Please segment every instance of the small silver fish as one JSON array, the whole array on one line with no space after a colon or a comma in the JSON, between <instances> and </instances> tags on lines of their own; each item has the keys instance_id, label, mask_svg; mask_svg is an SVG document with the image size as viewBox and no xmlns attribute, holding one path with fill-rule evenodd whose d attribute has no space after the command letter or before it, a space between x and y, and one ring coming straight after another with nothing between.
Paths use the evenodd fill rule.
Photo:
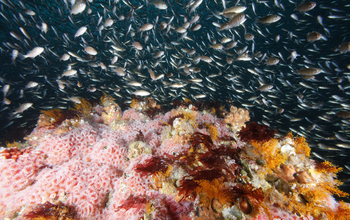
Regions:
<instances>
[{"instance_id":1,"label":"small silver fish","mask_svg":"<svg viewBox=\"0 0 350 220\"><path fill-rule=\"evenodd\" d=\"M87 27L85 26L83 26L79 28L76 33L75 32L74 38L76 38L82 35L87 31Z\"/></svg>"},{"instance_id":2,"label":"small silver fish","mask_svg":"<svg viewBox=\"0 0 350 220\"><path fill-rule=\"evenodd\" d=\"M307 1L309 2L305 2L301 4L296 8L295 7L295 11L304 12L306 12L312 10L314 7L315 9L316 4L315 2L311 2Z\"/></svg>"},{"instance_id":3,"label":"small silver fish","mask_svg":"<svg viewBox=\"0 0 350 220\"><path fill-rule=\"evenodd\" d=\"M39 85L39 83L38 82L30 81L30 83L29 81L25 87L25 89L28 89L33 88Z\"/></svg>"},{"instance_id":4,"label":"small silver fish","mask_svg":"<svg viewBox=\"0 0 350 220\"><path fill-rule=\"evenodd\" d=\"M76 15L83 12L84 11L86 7L86 3L82 1L80 1L74 5L70 13L74 15Z\"/></svg>"},{"instance_id":5,"label":"small silver fish","mask_svg":"<svg viewBox=\"0 0 350 220\"><path fill-rule=\"evenodd\" d=\"M34 104L32 103L24 103L23 105L22 103L12 115L14 116L18 114L22 113L28 109Z\"/></svg>"},{"instance_id":6,"label":"small silver fish","mask_svg":"<svg viewBox=\"0 0 350 220\"><path fill-rule=\"evenodd\" d=\"M64 76L70 77L71 76L73 76L77 74L77 70L71 69L66 71L62 74L62 78Z\"/></svg>"},{"instance_id":7,"label":"small silver fish","mask_svg":"<svg viewBox=\"0 0 350 220\"><path fill-rule=\"evenodd\" d=\"M95 56L93 55L97 55L97 51L92 47L90 46L86 47L85 46L84 50L87 54Z\"/></svg>"},{"instance_id":8,"label":"small silver fish","mask_svg":"<svg viewBox=\"0 0 350 220\"><path fill-rule=\"evenodd\" d=\"M22 59L29 58L33 58L33 59L41 54L44 50L44 48L42 47L36 47L30 51L25 55L21 57Z\"/></svg>"},{"instance_id":9,"label":"small silver fish","mask_svg":"<svg viewBox=\"0 0 350 220\"><path fill-rule=\"evenodd\" d=\"M263 24L271 24L276 22L280 20L282 18L278 15L269 15L267 16L262 18L257 21Z\"/></svg>"},{"instance_id":10,"label":"small silver fish","mask_svg":"<svg viewBox=\"0 0 350 220\"><path fill-rule=\"evenodd\" d=\"M149 96L150 94L150 92L143 90L138 90L132 93L133 94L139 96Z\"/></svg>"},{"instance_id":11,"label":"small silver fish","mask_svg":"<svg viewBox=\"0 0 350 220\"><path fill-rule=\"evenodd\" d=\"M260 91L267 91L272 89L273 87L273 85L265 84L266 85L263 85L257 89Z\"/></svg>"}]
</instances>

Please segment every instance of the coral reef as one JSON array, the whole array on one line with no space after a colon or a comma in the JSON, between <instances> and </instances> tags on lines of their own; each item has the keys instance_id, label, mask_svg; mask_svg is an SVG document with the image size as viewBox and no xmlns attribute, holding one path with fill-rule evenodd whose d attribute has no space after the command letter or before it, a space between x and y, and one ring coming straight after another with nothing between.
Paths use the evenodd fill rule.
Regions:
<instances>
[{"instance_id":1,"label":"coral reef","mask_svg":"<svg viewBox=\"0 0 350 220\"><path fill-rule=\"evenodd\" d=\"M84 99L76 102L75 108L66 111L58 110L43 111L33 132L25 138L26 143L12 143L1 149L0 156L0 213L1 219L180 219L350 219L350 205L333 199L334 194L341 197L348 195L337 188L341 183L336 179L336 175L341 169L328 162L319 163L310 159L310 148L303 137L293 137L291 133L284 137L274 138L276 131L253 122L245 126L250 114L245 110L232 107L229 112L217 106L207 109L201 104L192 105L189 99L172 110L164 113L153 99L133 99L130 109L124 111L109 97L105 95L100 100L100 105L95 105Z\"/></svg>"}]
</instances>

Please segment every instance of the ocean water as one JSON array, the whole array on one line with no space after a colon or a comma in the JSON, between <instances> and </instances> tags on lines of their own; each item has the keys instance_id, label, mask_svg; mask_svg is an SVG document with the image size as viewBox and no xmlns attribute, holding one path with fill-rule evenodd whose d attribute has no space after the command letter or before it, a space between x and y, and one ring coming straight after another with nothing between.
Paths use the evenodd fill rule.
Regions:
<instances>
[{"instance_id":1,"label":"ocean water","mask_svg":"<svg viewBox=\"0 0 350 220\"><path fill-rule=\"evenodd\" d=\"M252 120L268 125L282 134L292 131L294 135L303 135L312 148L313 156L316 160L327 160L345 168L340 177L345 183L341 189L346 190L350 182L350 163L348 159L350 152L350 119L335 115L339 112L349 112L350 78L350 53L340 53L339 46L344 42L349 42L350 6L349 1L316 1L316 7L307 12L299 12L294 9L303 1L260 1L256 0L238 1L217 1L203 0L195 10L191 10L198 1L165 1L167 10L156 9L153 1L85 1L86 7L83 12L75 15L71 13L72 1L49 0L17 1L4 0L0 2L1 11L0 22L1 55L0 60L0 87L11 85L7 97L12 104L2 103L0 107L0 138L2 146L7 141L17 140L30 132L37 120L41 110L56 108L67 109L75 104L68 99L74 96L96 101L105 93L112 96L121 107L127 108L134 92L141 89L150 92L150 95L166 108L171 108L173 101L185 98L211 105L214 100L229 108L230 104L250 110ZM247 7L244 13L247 21L237 27L220 31L218 25L222 25L229 20L219 13L236 5ZM44 47L44 52L34 59L28 58L22 60L18 56L13 63L12 52L17 49L23 55L37 46ZM230 49L214 50L211 46L220 42L225 36L237 42L237 46ZM323 71L311 80L303 79L297 71L309 67L318 68ZM282 19L272 24L262 24L259 19L272 14L279 15ZM20 114L12 115L22 103L33 103L32 107ZM307 42L307 34L314 31L320 33L322 38L314 42ZM251 61L244 61L237 59L245 46ZM67 77L61 75L70 67L78 71L77 76ZM86 46L92 46L98 52L94 57L83 52ZM274 57L280 59L277 65L269 66L265 64L268 57ZM81 58L72 57L67 61L60 61L61 56L69 52L76 54ZM74 39L75 32L83 26L87 26L87 33ZM138 29L147 23L155 25L151 30L142 32ZM272 84L273 88L267 91L258 91L262 84ZM120 76L113 70L119 67L125 68L126 76ZM189 25L185 35L175 30L185 24ZM102 27L108 17L115 21L111 27ZM34 88L24 89L30 80L40 84ZM293 63L289 58L291 51L296 51L299 55ZM139 51L132 46L132 42L140 42L144 49ZM195 61L200 56L208 56L213 62ZM248 42L244 37L247 32L255 36L253 40ZM44 21L48 26L47 34L39 28ZM150 69L156 76L165 75L156 81L150 77ZM161 22L169 23L170 29L161 30ZM142 87L130 86L131 81L142 82ZM164 51L162 58L154 58L154 54L159 51ZM199 20L192 24L188 24L195 15L199 15ZM118 61L113 66L110 62L114 56L119 56ZM58 80L64 81L65 89L59 88ZM190 30L198 23L202 27L197 31ZM111 45L122 47L125 51L116 51ZM170 87L175 83L183 84L183 88ZM196 51L194 55L186 54L185 49ZM184 64L197 69L186 70ZM21 31L20 27L25 30L29 38ZM267 58L260 59L258 52ZM31 9L36 15L28 15ZM100 68L102 62L107 69ZM18 39L12 36L11 32L17 35ZM280 115L278 109L285 109ZM277 34L281 38L276 42ZM225 48L228 43L222 43Z\"/></svg>"}]
</instances>

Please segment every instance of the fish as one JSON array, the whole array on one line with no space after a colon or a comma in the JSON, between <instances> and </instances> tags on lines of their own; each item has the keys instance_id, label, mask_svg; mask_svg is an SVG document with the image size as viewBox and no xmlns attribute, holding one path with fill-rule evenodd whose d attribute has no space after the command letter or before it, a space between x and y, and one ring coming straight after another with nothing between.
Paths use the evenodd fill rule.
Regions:
<instances>
[{"instance_id":1,"label":"fish","mask_svg":"<svg viewBox=\"0 0 350 220\"><path fill-rule=\"evenodd\" d=\"M273 65L277 65L278 64L280 60L277 58L273 57L269 57L265 62L265 65L272 66Z\"/></svg>"},{"instance_id":2,"label":"fish","mask_svg":"<svg viewBox=\"0 0 350 220\"><path fill-rule=\"evenodd\" d=\"M76 38L83 35L87 30L87 27L85 26L83 26L79 28L76 32L74 36L74 38Z\"/></svg>"},{"instance_id":3,"label":"fish","mask_svg":"<svg viewBox=\"0 0 350 220\"><path fill-rule=\"evenodd\" d=\"M78 97L69 97L69 100L77 104L81 104L81 99Z\"/></svg>"},{"instance_id":4,"label":"fish","mask_svg":"<svg viewBox=\"0 0 350 220\"><path fill-rule=\"evenodd\" d=\"M132 44L135 49L138 50L142 50L143 48L143 47L140 42L133 42Z\"/></svg>"},{"instance_id":5,"label":"fish","mask_svg":"<svg viewBox=\"0 0 350 220\"><path fill-rule=\"evenodd\" d=\"M156 8L162 10L166 10L168 7L166 3L162 1L154 1L153 4Z\"/></svg>"},{"instance_id":6,"label":"fish","mask_svg":"<svg viewBox=\"0 0 350 220\"><path fill-rule=\"evenodd\" d=\"M303 12L307 12L315 8L316 7L316 3L315 2L311 2L307 1L301 4L297 7L296 6L295 11Z\"/></svg>"},{"instance_id":7,"label":"fish","mask_svg":"<svg viewBox=\"0 0 350 220\"><path fill-rule=\"evenodd\" d=\"M206 94L201 94L193 96L193 98L197 99L201 99L206 98Z\"/></svg>"},{"instance_id":8,"label":"fish","mask_svg":"<svg viewBox=\"0 0 350 220\"><path fill-rule=\"evenodd\" d=\"M202 4L203 0L196 0L192 5L189 13L191 14L193 12Z\"/></svg>"},{"instance_id":9,"label":"fish","mask_svg":"<svg viewBox=\"0 0 350 220\"><path fill-rule=\"evenodd\" d=\"M5 84L2 88L3 95L5 98L10 90L10 85L9 84Z\"/></svg>"},{"instance_id":10,"label":"fish","mask_svg":"<svg viewBox=\"0 0 350 220\"><path fill-rule=\"evenodd\" d=\"M11 59L13 64L15 65L16 64L16 60L19 55L19 51L15 49L13 51L12 49Z\"/></svg>"},{"instance_id":11,"label":"fish","mask_svg":"<svg viewBox=\"0 0 350 220\"><path fill-rule=\"evenodd\" d=\"M114 70L118 76L125 76L126 74L125 70L127 69L120 67L119 67L115 69Z\"/></svg>"},{"instance_id":12,"label":"fish","mask_svg":"<svg viewBox=\"0 0 350 220\"><path fill-rule=\"evenodd\" d=\"M47 33L49 29L48 25L44 22L42 22L40 28L41 32L45 33L46 34Z\"/></svg>"},{"instance_id":13,"label":"fish","mask_svg":"<svg viewBox=\"0 0 350 220\"><path fill-rule=\"evenodd\" d=\"M61 56L60 60L62 61L66 61L70 59L70 55L66 53L65 53Z\"/></svg>"},{"instance_id":14,"label":"fish","mask_svg":"<svg viewBox=\"0 0 350 220\"><path fill-rule=\"evenodd\" d=\"M157 59L163 56L165 52L166 51L160 51L156 52L153 56L154 59Z\"/></svg>"},{"instance_id":15,"label":"fish","mask_svg":"<svg viewBox=\"0 0 350 220\"><path fill-rule=\"evenodd\" d=\"M350 111L340 111L336 113L336 117L337 116L341 118L350 118Z\"/></svg>"},{"instance_id":16,"label":"fish","mask_svg":"<svg viewBox=\"0 0 350 220\"><path fill-rule=\"evenodd\" d=\"M323 73L323 70L318 68L314 68L313 67L309 68L304 68L296 71L301 75L309 75L307 76L313 75L317 75L321 73L322 71Z\"/></svg>"},{"instance_id":17,"label":"fish","mask_svg":"<svg viewBox=\"0 0 350 220\"><path fill-rule=\"evenodd\" d=\"M72 10L71 8L70 14L76 15L81 13L85 10L86 6L86 3L83 1L78 1L74 6L73 4Z\"/></svg>"},{"instance_id":18,"label":"fish","mask_svg":"<svg viewBox=\"0 0 350 220\"><path fill-rule=\"evenodd\" d=\"M219 13L221 15L233 13L237 13L236 14L244 12L247 8L246 6L234 6L229 8L228 8L223 11Z\"/></svg>"},{"instance_id":19,"label":"fish","mask_svg":"<svg viewBox=\"0 0 350 220\"><path fill-rule=\"evenodd\" d=\"M62 77L66 76L67 77L75 76L77 74L77 70L72 69L65 71L62 75Z\"/></svg>"},{"instance_id":20,"label":"fish","mask_svg":"<svg viewBox=\"0 0 350 220\"><path fill-rule=\"evenodd\" d=\"M277 22L281 19L281 16L272 14L273 15L269 15L264 17L257 20L257 22L259 22L263 24L271 24Z\"/></svg>"},{"instance_id":21,"label":"fish","mask_svg":"<svg viewBox=\"0 0 350 220\"><path fill-rule=\"evenodd\" d=\"M36 47L34 48L27 53L26 55L21 55L20 53L20 59L32 58L33 59L38 56L42 54L44 52L44 48L42 47Z\"/></svg>"},{"instance_id":22,"label":"fish","mask_svg":"<svg viewBox=\"0 0 350 220\"><path fill-rule=\"evenodd\" d=\"M315 32L312 32L308 33L307 37L307 41L310 42L314 42L322 38L322 34L319 33L314 31Z\"/></svg>"},{"instance_id":23,"label":"fish","mask_svg":"<svg viewBox=\"0 0 350 220\"><path fill-rule=\"evenodd\" d=\"M237 14L235 14L230 20L227 24L227 28L226 26L225 29L229 29L237 27L241 25L246 21L246 17L245 14L239 13ZM222 25L219 30L219 31L224 29Z\"/></svg>"},{"instance_id":24,"label":"fish","mask_svg":"<svg viewBox=\"0 0 350 220\"><path fill-rule=\"evenodd\" d=\"M111 18L107 18L103 25L105 27L110 27L114 24L114 20Z\"/></svg>"},{"instance_id":25,"label":"fish","mask_svg":"<svg viewBox=\"0 0 350 220\"><path fill-rule=\"evenodd\" d=\"M173 83L175 84L171 84L170 87L173 88L182 88L186 86L188 84L180 83Z\"/></svg>"},{"instance_id":26,"label":"fish","mask_svg":"<svg viewBox=\"0 0 350 220\"><path fill-rule=\"evenodd\" d=\"M30 36L29 35L23 27L19 27L20 30L27 39L31 40Z\"/></svg>"},{"instance_id":27,"label":"fish","mask_svg":"<svg viewBox=\"0 0 350 220\"><path fill-rule=\"evenodd\" d=\"M12 117L16 116L15 115L23 113L25 111L31 107L32 107L33 103L24 103L20 105L16 110L16 111L12 113Z\"/></svg>"},{"instance_id":28,"label":"fish","mask_svg":"<svg viewBox=\"0 0 350 220\"><path fill-rule=\"evenodd\" d=\"M339 45L339 50L341 54L342 54L346 53L350 51L350 42L344 42Z\"/></svg>"},{"instance_id":29,"label":"fish","mask_svg":"<svg viewBox=\"0 0 350 220\"><path fill-rule=\"evenodd\" d=\"M248 33L246 34L245 34L244 38L246 39L244 40L251 41L253 40L255 36L253 35L254 34Z\"/></svg>"},{"instance_id":30,"label":"fish","mask_svg":"<svg viewBox=\"0 0 350 220\"><path fill-rule=\"evenodd\" d=\"M85 47L84 50L87 54L95 56L96 54L97 56L97 52L93 47L89 46L87 47Z\"/></svg>"},{"instance_id":31,"label":"fish","mask_svg":"<svg viewBox=\"0 0 350 220\"><path fill-rule=\"evenodd\" d=\"M129 85L136 87L142 87L142 83L134 81L128 82Z\"/></svg>"},{"instance_id":32,"label":"fish","mask_svg":"<svg viewBox=\"0 0 350 220\"><path fill-rule=\"evenodd\" d=\"M261 86L257 89L260 91L267 91L272 89L273 87L273 85L266 84Z\"/></svg>"},{"instance_id":33,"label":"fish","mask_svg":"<svg viewBox=\"0 0 350 220\"><path fill-rule=\"evenodd\" d=\"M289 57L286 59L290 59L290 62L293 63L296 59L299 55L300 56L297 52L298 51L293 50L292 52L291 50L291 53Z\"/></svg>"},{"instance_id":34,"label":"fish","mask_svg":"<svg viewBox=\"0 0 350 220\"><path fill-rule=\"evenodd\" d=\"M153 24L147 23L143 25L139 30L143 32L143 31L147 31L151 30L154 26Z\"/></svg>"},{"instance_id":35,"label":"fish","mask_svg":"<svg viewBox=\"0 0 350 220\"><path fill-rule=\"evenodd\" d=\"M5 105L10 105L11 103L11 102L8 98L4 97L3 100L2 104L3 103Z\"/></svg>"},{"instance_id":36,"label":"fish","mask_svg":"<svg viewBox=\"0 0 350 220\"><path fill-rule=\"evenodd\" d=\"M350 149L350 144L341 143L337 143L339 144L336 144L336 146L341 148Z\"/></svg>"},{"instance_id":37,"label":"fish","mask_svg":"<svg viewBox=\"0 0 350 220\"><path fill-rule=\"evenodd\" d=\"M34 81L30 81L30 83L29 81L25 87L25 89L28 89L37 87L39 84L39 83Z\"/></svg>"},{"instance_id":38,"label":"fish","mask_svg":"<svg viewBox=\"0 0 350 220\"><path fill-rule=\"evenodd\" d=\"M143 90L136 90L138 91L134 91L132 94L139 96L149 96L150 94L150 92Z\"/></svg>"},{"instance_id":39,"label":"fish","mask_svg":"<svg viewBox=\"0 0 350 220\"><path fill-rule=\"evenodd\" d=\"M234 60L241 61L251 61L252 59L249 55L248 53L244 53L240 55Z\"/></svg>"}]
</instances>

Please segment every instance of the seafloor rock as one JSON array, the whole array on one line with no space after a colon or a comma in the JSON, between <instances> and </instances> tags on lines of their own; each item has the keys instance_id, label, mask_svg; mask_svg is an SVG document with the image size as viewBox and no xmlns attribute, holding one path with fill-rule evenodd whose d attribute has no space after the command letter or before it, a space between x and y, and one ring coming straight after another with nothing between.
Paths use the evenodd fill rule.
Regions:
<instances>
[{"instance_id":1,"label":"seafloor rock","mask_svg":"<svg viewBox=\"0 0 350 220\"><path fill-rule=\"evenodd\" d=\"M250 118L247 112L233 107L225 119L216 117L213 111L200 111L190 103L186 103L166 113L160 113L160 107L151 99L138 104L134 99L131 109L123 111L108 97L103 97L100 105L93 106L84 99L69 111L56 110L44 111L32 133L26 139L25 143L13 143L2 149L0 160L0 216L4 219L253 219L350 219L350 204L336 201L332 195L348 196L336 187L340 184L335 174L341 170L328 162L320 163L309 159L310 149L303 137L293 137L290 133L286 137L274 138L275 132L262 125L253 124L243 129L239 128Z\"/></svg>"}]
</instances>

